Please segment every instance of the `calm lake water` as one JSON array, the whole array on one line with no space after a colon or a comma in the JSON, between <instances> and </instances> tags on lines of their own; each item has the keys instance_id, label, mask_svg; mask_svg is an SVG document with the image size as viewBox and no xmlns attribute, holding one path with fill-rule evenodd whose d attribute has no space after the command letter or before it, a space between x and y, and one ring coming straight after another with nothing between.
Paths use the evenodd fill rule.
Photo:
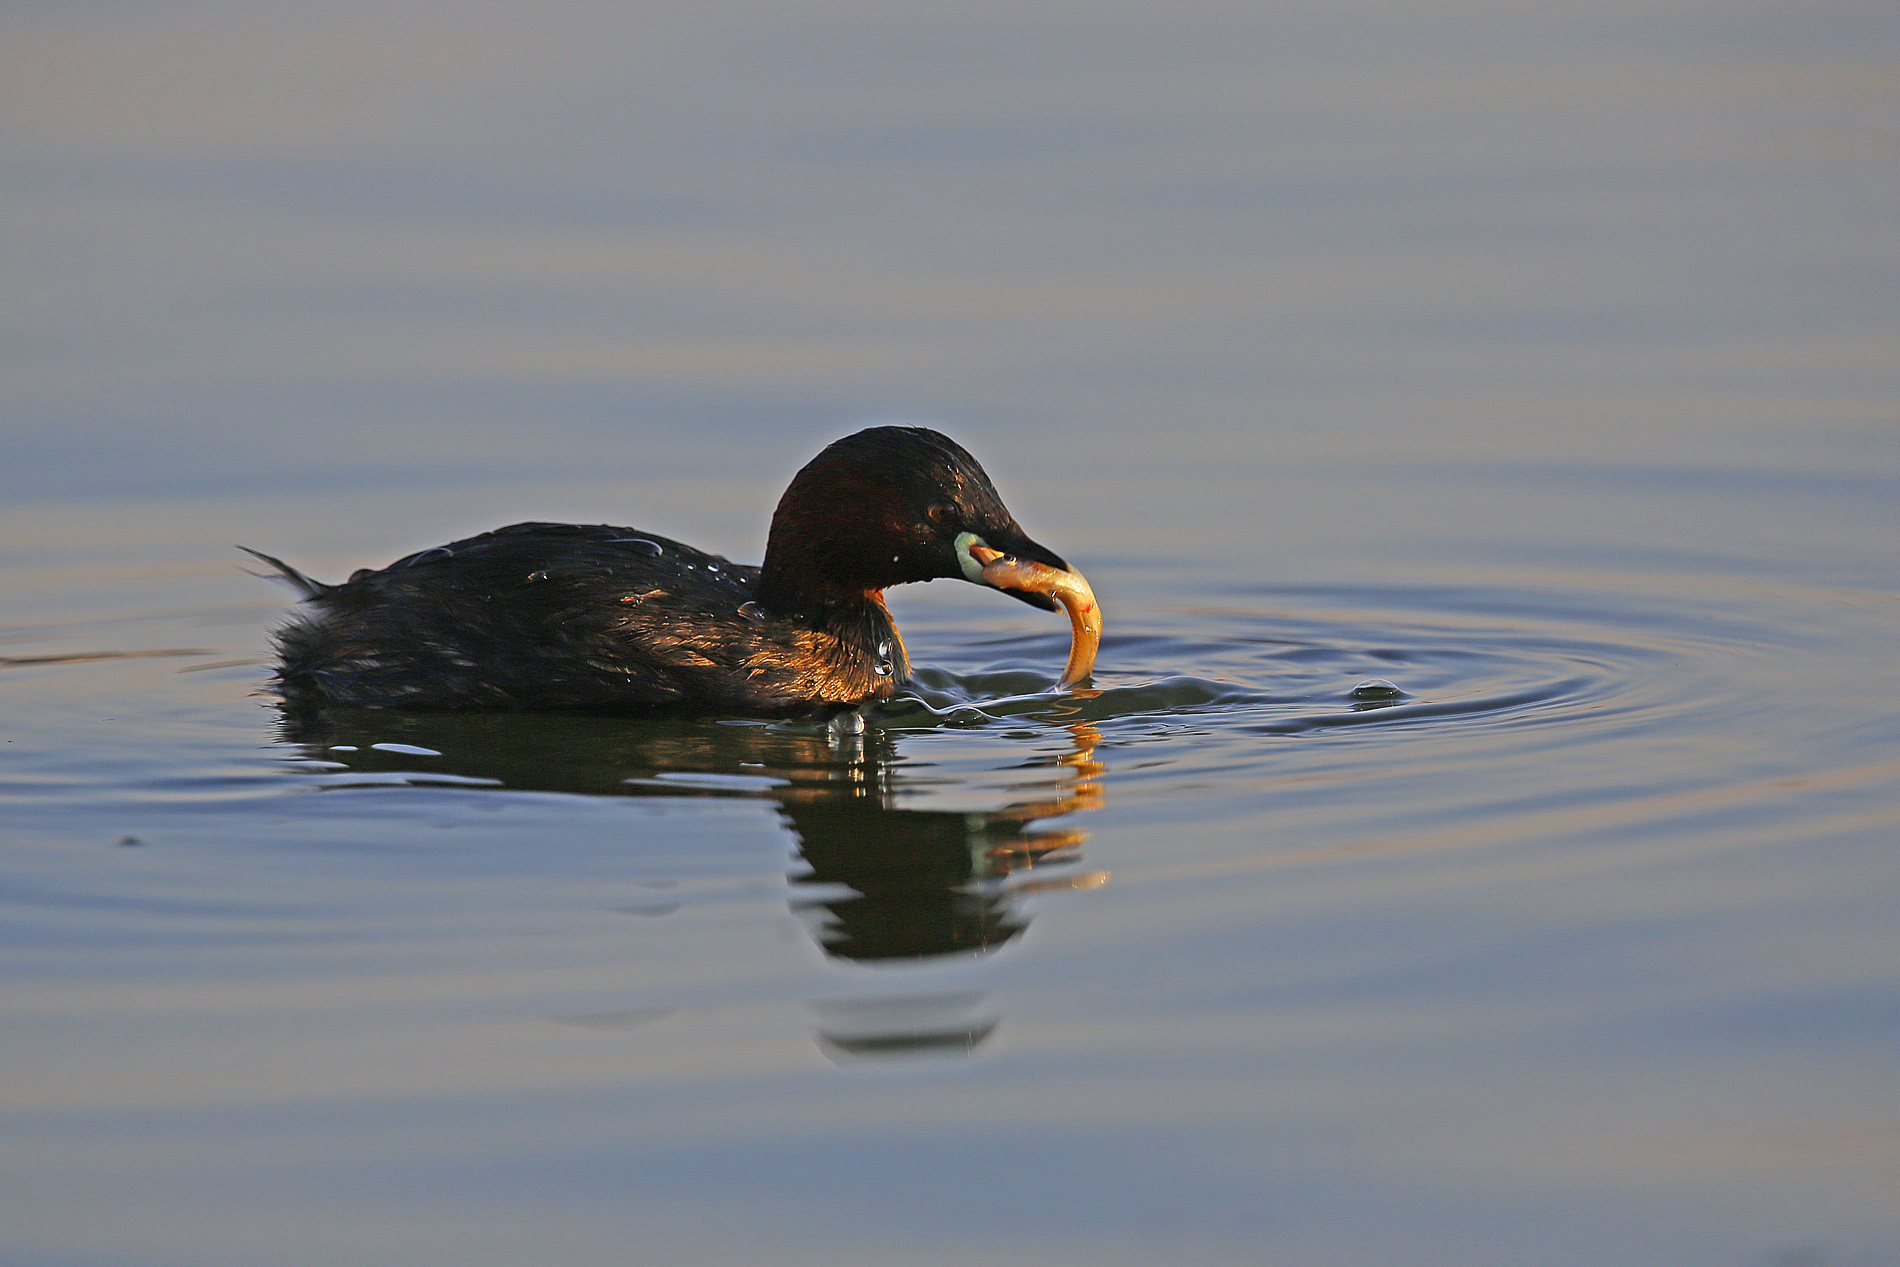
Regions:
<instances>
[{"instance_id":1,"label":"calm lake water","mask_svg":"<svg viewBox=\"0 0 1900 1267\"><path fill-rule=\"evenodd\" d=\"M909 4L10 4L0 14L5 272L0 561L0 795L6 807L0 1259L8 1267L516 1267L520 1264L1260 1264L1275 1267L1855 1267L1900 1263L1900 489L1900 10L1877 3ZM1088 572L1109 619L1094 692L1051 694L1069 640L1063 619L948 581L892 595L920 675L916 694L851 724L361 714L290 730L264 690L282 590L243 571L242 542L327 578L521 518L632 524L754 562L784 480L831 438L891 419L939 426L980 456L1029 532Z\"/></svg>"}]
</instances>

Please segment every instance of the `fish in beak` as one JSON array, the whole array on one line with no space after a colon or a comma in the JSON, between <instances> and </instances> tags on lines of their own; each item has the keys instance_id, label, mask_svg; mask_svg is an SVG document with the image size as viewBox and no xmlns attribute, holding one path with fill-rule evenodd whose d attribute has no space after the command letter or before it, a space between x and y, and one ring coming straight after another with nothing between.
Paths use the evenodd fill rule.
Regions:
<instances>
[{"instance_id":1,"label":"fish in beak","mask_svg":"<svg viewBox=\"0 0 1900 1267\"><path fill-rule=\"evenodd\" d=\"M1102 615L1090 585L1082 575L1032 543L1024 541L1026 548L1012 555L990 547L976 534L966 532L957 538L957 552L967 578L1004 591L1040 607L1052 610L1058 605L1068 613L1072 628L1072 648L1058 688L1065 689L1086 681L1092 672L1102 632ZM1050 562L1030 557L1031 553L1046 555Z\"/></svg>"}]
</instances>

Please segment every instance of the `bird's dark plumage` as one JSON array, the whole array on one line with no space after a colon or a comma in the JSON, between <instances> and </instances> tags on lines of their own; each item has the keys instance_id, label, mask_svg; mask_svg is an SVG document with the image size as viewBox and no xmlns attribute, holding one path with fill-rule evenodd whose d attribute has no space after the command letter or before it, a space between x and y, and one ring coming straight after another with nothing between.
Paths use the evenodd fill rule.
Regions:
<instances>
[{"instance_id":1,"label":"bird's dark plumage","mask_svg":"<svg viewBox=\"0 0 1900 1267\"><path fill-rule=\"evenodd\" d=\"M605 525L520 523L428 550L329 586L253 550L304 596L304 610L278 634L280 690L292 705L388 708L786 713L888 697L908 678L908 657L880 593L888 586L943 577L973 579L969 542L1066 572L1065 562L1025 537L975 459L945 436L921 428L879 427L836 441L797 474L776 509L762 567L740 565L653 533ZM1007 591L1038 606L1054 606L1041 592Z\"/></svg>"}]
</instances>

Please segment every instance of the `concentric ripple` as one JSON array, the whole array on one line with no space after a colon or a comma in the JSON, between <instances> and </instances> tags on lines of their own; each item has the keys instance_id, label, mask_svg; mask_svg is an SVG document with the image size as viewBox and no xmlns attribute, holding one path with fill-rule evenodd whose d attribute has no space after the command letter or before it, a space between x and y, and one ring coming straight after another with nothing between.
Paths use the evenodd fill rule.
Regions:
<instances>
[{"instance_id":1,"label":"concentric ripple","mask_svg":"<svg viewBox=\"0 0 1900 1267\"><path fill-rule=\"evenodd\" d=\"M1617 611L1607 602L1582 611L1573 593L1543 604L1521 591L1415 590L1281 591L1258 605L1182 605L1124 622L1106 639L1092 689L1052 696L1060 637L1034 637L1011 646L1021 658L958 671L924 669L912 697L872 711L875 723L902 729L1034 718L1099 726L1105 735L1131 739L1157 722L1189 720L1229 736L1286 736L1346 730L1361 740L1395 742L1454 732L1464 737L1489 732L1514 746L1574 743L1659 727L1693 712L1699 726L1749 712L1760 686L1761 661L1781 638L1766 630L1659 624L1644 610ZM996 641L971 637L939 657L968 664Z\"/></svg>"}]
</instances>

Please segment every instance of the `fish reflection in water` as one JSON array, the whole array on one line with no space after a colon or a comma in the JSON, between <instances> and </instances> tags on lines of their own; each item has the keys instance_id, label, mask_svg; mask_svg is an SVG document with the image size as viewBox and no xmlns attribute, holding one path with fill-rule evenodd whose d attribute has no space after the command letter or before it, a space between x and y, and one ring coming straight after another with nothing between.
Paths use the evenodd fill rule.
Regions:
<instances>
[{"instance_id":1,"label":"fish reflection in water","mask_svg":"<svg viewBox=\"0 0 1900 1267\"><path fill-rule=\"evenodd\" d=\"M337 773L388 777L418 770L413 752L435 752L424 775L506 790L625 796L712 796L772 800L799 845L792 906L827 956L852 965L883 966L986 955L1020 936L1029 922L1017 898L1025 890L1091 888L1107 879L1102 872L1032 873L1051 864L1075 864L1087 835L1080 827L1036 825L1101 805L1100 766L1092 757L1100 733L1084 723L1067 727L1070 751L1042 759L1052 779L1037 795L976 813L903 808L896 736L876 726L647 720L536 715L430 714L334 710L285 719L284 736ZM981 993L936 991L813 1002L819 1047L835 1060L971 1052L995 1030L998 1019L982 1011Z\"/></svg>"}]
</instances>

